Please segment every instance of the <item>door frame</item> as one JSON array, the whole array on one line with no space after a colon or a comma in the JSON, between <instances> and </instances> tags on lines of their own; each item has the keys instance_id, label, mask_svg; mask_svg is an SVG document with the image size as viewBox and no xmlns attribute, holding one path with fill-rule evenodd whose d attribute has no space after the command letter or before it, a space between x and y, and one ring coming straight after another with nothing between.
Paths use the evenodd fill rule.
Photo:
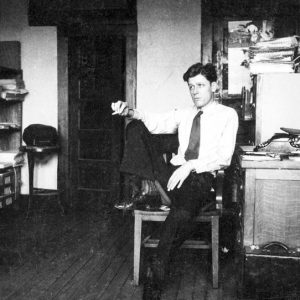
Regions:
<instances>
[{"instance_id":1,"label":"door frame","mask_svg":"<svg viewBox=\"0 0 300 300\"><path fill-rule=\"evenodd\" d=\"M69 84L68 61L68 37L90 32L88 25L80 31L73 31L58 27L57 33L58 81L58 130L60 138L61 151L60 151L58 159L58 186L59 190L63 191L63 200L66 205L70 207L74 206L74 201L76 198L76 193L77 189L72 180L75 172L72 167L72 163L71 148L73 144L70 121L71 108L69 104ZM125 69L125 101L129 103L129 107L136 108L136 85L137 63L137 28L136 24L119 24L105 25L98 25L96 29L93 27L93 32L95 33L103 34L103 32L110 33L117 32L125 37L126 44L125 49Z\"/></svg>"}]
</instances>

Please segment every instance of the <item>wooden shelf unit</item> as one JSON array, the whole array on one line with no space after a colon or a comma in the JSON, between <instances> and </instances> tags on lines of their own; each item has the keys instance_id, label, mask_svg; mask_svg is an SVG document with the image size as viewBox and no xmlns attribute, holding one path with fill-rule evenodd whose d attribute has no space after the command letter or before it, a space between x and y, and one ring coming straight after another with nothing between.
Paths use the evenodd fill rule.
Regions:
<instances>
[{"instance_id":1,"label":"wooden shelf unit","mask_svg":"<svg viewBox=\"0 0 300 300\"><path fill-rule=\"evenodd\" d=\"M26 94L22 95L17 94L15 98L11 95L3 100L4 95L1 93L0 100L0 152L6 151L11 152L18 151L22 142L22 103ZM17 41L0 42L0 79L11 79L22 80L23 76L21 65L21 44ZM12 204L16 200L18 199L20 193L21 171L21 166L14 167L7 167L0 169L0 209ZM6 90L1 88L1 92Z\"/></svg>"}]
</instances>

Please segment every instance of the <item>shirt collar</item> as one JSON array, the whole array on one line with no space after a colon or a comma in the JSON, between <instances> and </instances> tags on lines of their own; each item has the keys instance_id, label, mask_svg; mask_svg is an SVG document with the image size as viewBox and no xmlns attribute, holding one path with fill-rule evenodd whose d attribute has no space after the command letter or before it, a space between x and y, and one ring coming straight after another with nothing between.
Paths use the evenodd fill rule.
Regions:
<instances>
[{"instance_id":1,"label":"shirt collar","mask_svg":"<svg viewBox=\"0 0 300 300\"><path fill-rule=\"evenodd\" d=\"M202 107L201 110L206 113L208 113L212 111L214 111L215 108L218 103L219 102L212 100L214 101L209 102L206 106ZM194 104L194 109L198 111L197 107Z\"/></svg>"}]
</instances>

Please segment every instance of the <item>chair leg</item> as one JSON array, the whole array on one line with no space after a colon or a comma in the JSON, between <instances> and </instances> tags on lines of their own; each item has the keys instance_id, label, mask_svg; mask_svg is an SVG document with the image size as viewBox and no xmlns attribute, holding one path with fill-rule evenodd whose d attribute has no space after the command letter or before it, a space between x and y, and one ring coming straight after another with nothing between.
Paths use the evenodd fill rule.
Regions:
<instances>
[{"instance_id":1,"label":"chair leg","mask_svg":"<svg viewBox=\"0 0 300 300\"><path fill-rule=\"evenodd\" d=\"M218 288L219 282L218 283L219 271L219 216L212 216L212 221L211 219L212 225L211 229L212 249L212 270L213 284L213 288Z\"/></svg>"},{"instance_id":2,"label":"chair leg","mask_svg":"<svg viewBox=\"0 0 300 300\"><path fill-rule=\"evenodd\" d=\"M139 285L140 262L141 242L142 222L142 218L140 215L136 215L135 213L134 232L134 257L133 276L133 284L135 285Z\"/></svg>"},{"instance_id":3,"label":"chair leg","mask_svg":"<svg viewBox=\"0 0 300 300\"><path fill-rule=\"evenodd\" d=\"M58 190L57 200L59 208L60 208L60 212L61 216L64 216L65 214L65 209L62 203L61 198L61 192Z\"/></svg>"}]
</instances>

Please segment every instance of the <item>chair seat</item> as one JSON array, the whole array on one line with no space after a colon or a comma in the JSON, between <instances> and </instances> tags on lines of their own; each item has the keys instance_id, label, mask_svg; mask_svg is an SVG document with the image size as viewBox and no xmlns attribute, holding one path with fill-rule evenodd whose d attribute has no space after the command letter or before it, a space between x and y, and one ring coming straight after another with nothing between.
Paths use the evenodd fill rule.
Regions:
<instances>
[{"instance_id":1,"label":"chair seat","mask_svg":"<svg viewBox=\"0 0 300 300\"><path fill-rule=\"evenodd\" d=\"M201 240L187 240L182 244L181 248L196 249L211 249L211 244L205 241ZM153 239L149 236L145 238L142 243L144 247L152 248L156 248L158 246L159 240L160 239Z\"/></svg>"},{"instance_id":2,"label":"chair seat","mask_svg":"<svg viewBox=\"0 0 300 300\"><path fill-rule=\"evenodd\" d=\"M170 211L155 211L141 210L135 209L134 211L134 215L141 215L144 221L164 221L168 215ZM205 220L210 221L211 216L219 216L221 215L221 211L216 209L217 210L204 211L200 211L196 218L195 217L195 221L200 221L204 222Z\"/></svg>"}]
</instances>

